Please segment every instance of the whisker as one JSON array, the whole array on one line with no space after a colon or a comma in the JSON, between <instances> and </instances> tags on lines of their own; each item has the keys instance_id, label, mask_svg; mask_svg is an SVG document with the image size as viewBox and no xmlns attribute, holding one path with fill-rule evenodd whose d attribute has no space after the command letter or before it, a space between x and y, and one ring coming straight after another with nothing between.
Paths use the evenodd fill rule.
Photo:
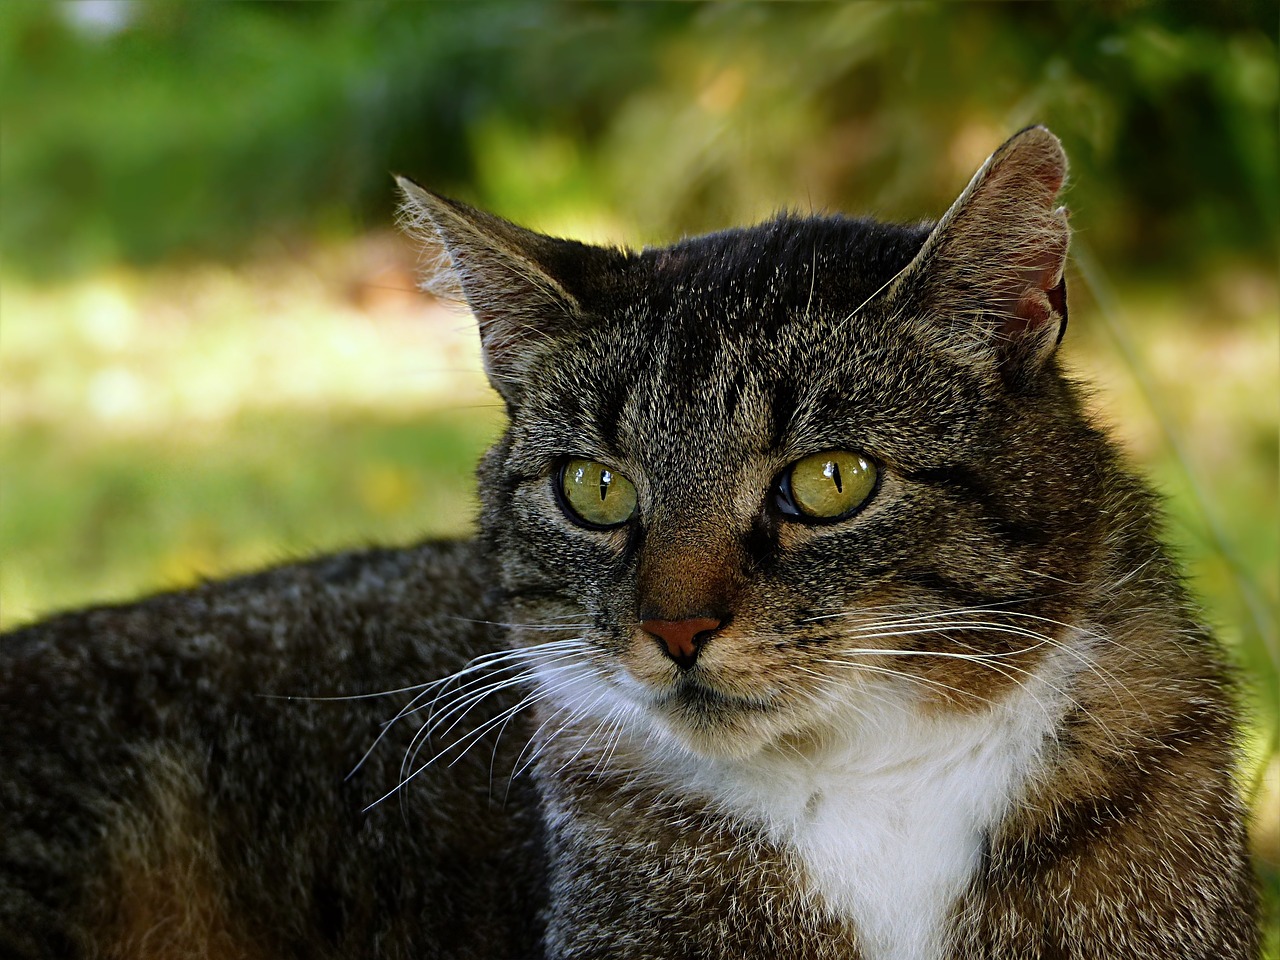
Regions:
<instances>
[{"instance_id":1,"label":"whisker","mask_svg":"<svg viewBox=\"0 0 1280 960\"><path fill-rule=\"evenodd\" d=\"M412 761L426 742L425 738L420 738L421 730L417 733L411 746L413 747L412 757L407 756L401 768L401 778L397 784L364 808L366 812L402 790L414 779L447 753L470 739L471 741L456 760L461 758L474 743L495 724L522 710L543 697L545 693L534 693L526 697L462 738L447 746L407 774L404 772L412 767Z\"/></svg>"},{"instance_id":2,"label":"whisker","mask_svg":"<svg viewBox=\"0 0 1280 960\"><path fill-rule=\"evenodd\" d=\"M541 723L530 737L525 746L517 757L513 772L513 777L518 776L535 763L556 736L578 715L579 709L577 705L562 705ZM539 738L543 730L555 719L567 711L570 715L569 719L559 726L553 734L539 743ZM538 742L538 745L526 760L522 761L531 746Z\"/></svg>"},{"instance_id":3,"label":"whisker","mask_svg":"<svg viewBox=\"0 0 1280 960\"><path fill-rule=\"evenodd\" d=\"M474 679L455 689L439 692L429 704L423 704L401 713L406 715L428 707L432 710L430 722L442 721L462 708L462 716L474 705L493 693L537 676L537 671L542 668L554 666L579 659L567 653L530 665L511 665L501 668L500 673L518 669L522 670L513 677L495 679L492 674ZM439 703L447 694L449 698L444 704Z\"/></svg>"},{"instance_id":4,"label":"whisker","mask_svg":"<svg viewBox=\"0 0 1280 960\"><path fill-rule=\"evenodd\" d=\"M418 693L398 711L396 715L383 723L382 728L372 743L344 779L349 780L359 771L394 724L422 707L419 702L432 688L441 687L440 691L432 701L433 706L451 683L486 669L492 669L500 672L515 669L514 664L498 665L510 660L535 659L545 653L573 649L582 644L579 640L550 642L531 647L490 652L474 658L458 671L428 683L405 688L404 692L417 689ZM484 678L467 682L460 690L464 690L478 682L482 682Z\"/></svg>"},{"instance_id":5,"label":"whisker","mask_svg":"<svg viewBox=\"0 0 1280 960\"><path fill-rule=\"evenodd\" d=\"M568 616L546 618L551 621L560 620L567 621L562 623L549 623L536 624L514 621L498 621L485 619L471 618L454 615L447 618L457 622L539 631L582 630L594 628L595 624L588 622L570 622Z\"/></svg>"},{"instance_id":6,"label":"whisker","mask_svg":"<svg viewBox=\"0 0 1280 960\"><path fill-rule=\"evenodd\" d=\"M989 705L993 705L992 701L973 692L961 689L931 678L921 677L890 668L858 663L858 669L882 674L899 679L946 690L972 700ZM817 662L824 662L836 665L852 665L852 661L841 661L826 659L822 659Z\"/></svg>"},{"instance_id":7,"label":"whisker","mask_svg":"<svg viewBox=\"0 0 1280 960\"><path fill-rule=\"evenodd\" d=\"M527 682L544 675L535 670L531 670L503 681L468 697L469 702L462 711L440 734L446 734L453 730L477 703L494 693ZM430 721L431 725L427 735L434 733L450 714L457 710L459 706L453 705L448 712L439 716L433 714ZM554 672L564 672L573 668L545 664L539 666L539 670L550 669Z\"/></svg>"},{"instance_id":8,"label":"whisker","mask_svg":"<svg viewBox=\"0 0 1280 960\"><path fill-rule=\"evenodd\" d=\"M995 603L939 610L906 611L899 607L881 605L819 616L803 622L844 618L865 620L870 612L893 611L894 617L872 620L870 624L856 626L855 633L864 640L931 633L992 632L1024 637L1064 651L1102 681L1118 697L1122 690L1142 710L1141 701L1120 678L1083 652L1078 645L1065 643L1058 638L1022 625L1028 623L1042 623L1072 631L1084 639L1116 644L1116 639L1083 623L1069 623L1025 611L997 609L1003 604ZM1002 620L968 618L981 613L997 616ZM1026 598L1020 598L1017 602L1025 602Z\"/></svg>"},{"instance_id":9,"label":"whisker","mask_svg":"<svg viewBox=\"0 0 1280 960\"><path fill-rule=\"evenodd\" d=\"M873 667L862 662L861 658L868 655L905 656L926 656L949 657L977 663L1000 674L1027 692L1048 717L1048 709L1016 674L1035 679L1056 693L1075 708L1096 721L1096 716L1077 698L1061 686L1048 680L1031 670L1009 663L992 662L998 655L982 654L964 654L948 652L883 650L873 648L862 650L843 650L838 653L851 656L848 661L825 658L821 662L836 664L844 662L857 665L859 669L884 670L891 668ZM1098 722L1099 727L1113 744L1118 743L1105 723ZM902 671L893 671L896 675L923 680L932 678L916 678Z\"/></svg>"},{"instance_id":10,"label":"whisker","mask_svg":"<svg viewBox=\"0 0 1280 960\"><path fill-rule=\"evenodd\" d=\"M553 772L552 776L557 775L576 761L590 744L592 739L603 727L608 718L607 714L593 729L589 734L584 735L578 749ZM590 715L592 711L604 697L607 691L602 691L599 695L567 720L548 741L548 744L555 739L566 729L577 721Z\"/></svg>"},{"instance_id":11,"label":"whisker","mask_svg":"<svg viewBox=\"0 0 1280 960\"><path fill-rule=\"evenodd\" d=\"M457 726L476 705L496 693L536 678L541 670L561 671L566 669L555 665L569 658L563 656L536 665L513 676L490 682L471 691L461 690L452 692L454 699L447 704L447 709L436 711L436 701L432 703L433 712L415 734L407 751L406 764L411 764L422 744L438 731L442 734L447 734ZM455 746L475 734L474 730L450 746ZM453 716L453 720L443 729L439 729ZM478 730L483 731L491 725L487 723ZM412 750L412 757L407 755Z\"/></svg>"},{"instance_id":12,"label":"whisker","mask_svg":"<svg viewBox=\"0 0 1280 960\"><path fill-rule=\"evenodd\" d=\"M429 687L441 681L430 681L428 682L374 692L360 694L315 696L307 695L254 694L256 698L274 700L314 702L337 702L363 700L396 695Z\"/></svg>"}]
</instances>

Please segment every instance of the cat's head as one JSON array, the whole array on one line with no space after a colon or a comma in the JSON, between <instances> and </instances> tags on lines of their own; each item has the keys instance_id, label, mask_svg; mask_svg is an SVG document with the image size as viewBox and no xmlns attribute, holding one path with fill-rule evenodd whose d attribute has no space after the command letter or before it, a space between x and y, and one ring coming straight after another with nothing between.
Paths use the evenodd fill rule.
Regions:
<instances>
[{"instance_id":1,"label":"cat's head","mask_svg":"<svg viewBox=\"0 0 1280 960\"><path fill-rule=\"evenodd\" d=\"M541 236L404 182L406 220L437 254L432 287L463 297L478 319L487 373L508 407L509 428L481 468L484 537L496 556L518 642L540 646L539 680L552 705L602 722L643 724L698 753L747 755L770 743L822 735L832 716L893 689L938 709L969 710L993 699L1060 644L1097 564L1103 517L1100 441L1084 422L1053 355L1066 324L1067 219L1056 201L1067 167L1059 142L1044 128L1030 128L997 149L942 219L932 226L895 226L855 218L790 216L635 253Z\"/></svg>"}]
</instances>

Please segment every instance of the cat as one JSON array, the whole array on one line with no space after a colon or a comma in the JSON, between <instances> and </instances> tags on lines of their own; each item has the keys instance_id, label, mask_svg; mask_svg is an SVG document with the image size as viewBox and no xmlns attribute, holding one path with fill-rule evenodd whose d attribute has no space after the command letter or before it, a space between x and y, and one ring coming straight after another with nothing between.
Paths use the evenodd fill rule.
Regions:
<instances>
[{"instance_id":1,"label":"cat","mask_svg":"<svg viewBox=\"0 0 1280 960\"><path fill-rule=\"evenodd\" d=\"M860 219L791 215L635 253L542 236L402 180L405 225L426 246L429 287L465 301L477 319L487 375L507 406L508 427L480 464L481 528L474 540L335 555L123 605L71 612L6 635L0 645L0 954L6 957L856 958L862 960L1249 958L1258 955L1257 900L1234 773L1237 735L1232 675L1158 540L1157 504L1087 415L1056 354L1067 324L1065 154L1050 131L1032 126L998 148L938 222L907 227Z\"/></svg>"}]
</instances>

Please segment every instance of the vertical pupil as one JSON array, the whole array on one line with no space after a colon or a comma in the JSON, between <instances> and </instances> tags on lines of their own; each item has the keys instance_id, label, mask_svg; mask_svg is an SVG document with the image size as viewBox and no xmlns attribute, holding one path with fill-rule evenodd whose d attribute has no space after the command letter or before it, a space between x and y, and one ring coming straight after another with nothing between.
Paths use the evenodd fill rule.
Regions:
<instances>
[{"instance_id":1,"label":"vertical pupil","mask_svg":"<svg viewBox=\"0 0 1280 960\"><path fill-rule=\"evenodd\" d=\"M602 470L600 476L600 498L602 502L606 501L608 488L612 479L611 473L607 470Z\"/></svg>"},{"instance_id":2,"label":"vertical pupil","mask_svg":"<svg viewBox=\"0 0 1280 960\"><path fill-rule=\"evenodd\" d=\"M824 465L823 473L827 477L832 480L839 494L843 492L842 481L839 466L835 461L827 461Z\"/></svg>"}]
</instances>

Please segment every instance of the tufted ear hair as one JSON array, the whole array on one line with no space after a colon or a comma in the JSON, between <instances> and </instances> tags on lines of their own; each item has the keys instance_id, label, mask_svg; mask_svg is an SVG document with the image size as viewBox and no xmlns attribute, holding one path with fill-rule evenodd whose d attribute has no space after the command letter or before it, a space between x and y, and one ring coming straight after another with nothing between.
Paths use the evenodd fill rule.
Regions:
<instances>
[{"instance_id":1,"label":"tufted ear hair","mask_svg":"<svg viewBox=\"0 0 1280 960\"><path fill-rule=\"evenodd\" d=\"M946 352L976 363L995 366L1011 382L1028 379L1052 355L1066 328L1067 314L1064 272L1069 236L1067 210L1055 203L1067 173L1067 161L1059 140L1044 127L1034 126L1017 133L991 155L929 235L917 255L890 286L886 296L893 312Z\"/></svg>"},{"instance_id":2,"label":"tufted ear hair","mask_svg":"<svg viewBox=\"0 0 1280 960\"><path fill-rule=\"evenodd\" d=\"M612 251L538 234L462 203L437 195L402 177L395 178L402 195L399 219L404 231L422 244L422 288L442 298L466 303L478 322L485 369L492 386L511 404L518 404L532 368L556 350L558 340L580 326L583 313L579 300L569 288L574 278L581 278L595 259L605 257Z\"/></svg>"}]
</instances>

